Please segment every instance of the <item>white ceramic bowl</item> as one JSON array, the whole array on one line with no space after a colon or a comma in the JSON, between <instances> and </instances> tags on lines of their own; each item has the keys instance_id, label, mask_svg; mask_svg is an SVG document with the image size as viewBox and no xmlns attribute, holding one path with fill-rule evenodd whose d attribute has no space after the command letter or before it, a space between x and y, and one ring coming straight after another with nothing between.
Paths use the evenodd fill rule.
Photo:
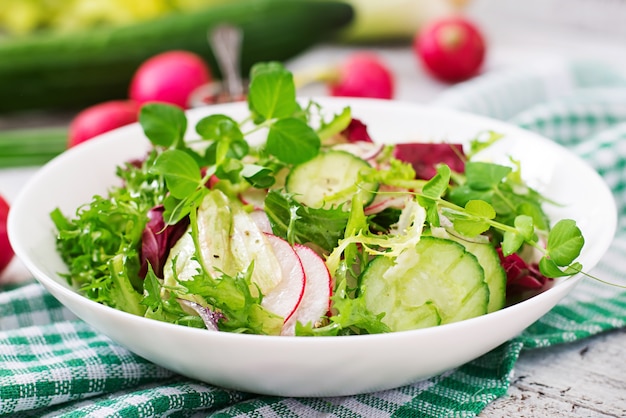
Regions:
<instances>
[{"instance_id":1,"label":"white ceramic bowl","mask_svg":"<svg viewBox=\"0 0 626 418\"><path fill-rule=\"evenodd\" d=\"M224 387L263 394L290 396L325 396L348 395L392 388L424 379L461 365L476 358L515 336L547 312L573 289L582 276L559 281L554 287L535 297L497 312L457 323L432 328L378 335L329 337L279 337L212 332L164 323L128 314L96 303L76 293L58 273L67 270L55 249L53 229L49 214L57 206L68 215L97 193L103 193L115 182L114 167L126 160L143 156L148 145L138 125L132 125L109 133L66 152L38 171L13 203L9 219L10 239L17 254L36 278L57 298L78 316L101 332L140 356L186 376ZM586 239L586 245L579 259L587 271L597 263L612 241L616 225L616 208L610 191L597 173L578 157L547 139L498 121L452 111L388 101L322 98L317 100L327 109L336 111L350 104L355 116L368 124L370 133L377 141L445 140L465 143L483 130L493 130L505 134L506 138L490 151L492 159L506 161L509 155L521 161L525 179L563 206L550 210L551 217L576 219ZM189 112L190 126L207 113L226 113L238 117L248 112L244 103L195 109Z\"/></svg>"}]
</instances>

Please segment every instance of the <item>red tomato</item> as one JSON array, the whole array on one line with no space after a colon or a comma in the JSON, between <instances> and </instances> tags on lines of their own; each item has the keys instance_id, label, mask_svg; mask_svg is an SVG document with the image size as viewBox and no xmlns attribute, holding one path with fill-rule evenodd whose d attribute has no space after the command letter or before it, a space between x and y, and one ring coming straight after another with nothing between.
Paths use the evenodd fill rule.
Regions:
<instances>
[{"instance_id":1,"label":"red tomato","mask_svg":"<svg viewBox=\"0 0 626 418\"><path fill-rule=\"evenodd\" d=\"M483 63L486 53L486 44L482 33L474 23L461 16L455 16L436 20L425 26L414 39L413 46L414 52L427 70L438 79L448 82L459 82L475 76L479 71Z\"/></svg>"},{"instance_id":2,"label":"red tomato","mask_svg":"<svg viewBox=\"0 0 626 418\"><path fill-rule=\"evenodd\" d=\"M129 93L129 97L140 105L154 101L174 104L184 109L188 108L189 99L193 91L199 87L210 82L212 78L209 66L199 55L191 52L179 50L173 50L156 55L146 61L138 68L131 81Z\"/></svg>"},{"instance_id":3,"label":"red tomato","mask_svg":"<svg viewBox=\"0 0 626 418\"><path fill-rule=\"evenodd\" d=\"M5 199L0 195L0 273L6 268L11 261L14 255L14 252L11 246L8 238L7 227L7 221L9 210L9 206Z\"/></svg>"}]
</instances>

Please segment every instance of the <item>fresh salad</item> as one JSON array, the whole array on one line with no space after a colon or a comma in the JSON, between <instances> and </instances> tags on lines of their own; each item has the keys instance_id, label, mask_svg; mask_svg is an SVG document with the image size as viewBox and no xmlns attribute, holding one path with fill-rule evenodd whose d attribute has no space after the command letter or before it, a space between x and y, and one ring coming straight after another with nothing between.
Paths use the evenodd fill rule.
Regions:
<instances>
[{"instance_id":1,"label":"fresh salad","mask_svg":"<svg viewBox=\"0 0 626 418\"><path fill-rule=\"evenodd\" d=\"M215 331L275 335L327 336L395 332L452 323L495 311L548 286L553 278L572 275L583 269L577 260L585 240L573 220L563 219L552 225L542 206L553 203L522 181L520 163L512 159L507 166L475 159L477 153L502 137L495 132L481 132L467 145L443 143L382 144L368 134L367 122L354 118L349 107L329 115L315 101L298 102L292 74L277 62L259 63L251 71L247 102L250 112L244 121L222 114L210 114L197 122L194 134L189 136L186 115L179 107L157 103L145 104L138 119L152 146L147 154L116 168L121 184L111 187L105 196L98 195L68 216L57 209L50 214L56 228L58 250L68 267L67 280L88 298L117 309L156 320ZM247 139L262 136L257 145Z\"/></svg>"}]
</instances>

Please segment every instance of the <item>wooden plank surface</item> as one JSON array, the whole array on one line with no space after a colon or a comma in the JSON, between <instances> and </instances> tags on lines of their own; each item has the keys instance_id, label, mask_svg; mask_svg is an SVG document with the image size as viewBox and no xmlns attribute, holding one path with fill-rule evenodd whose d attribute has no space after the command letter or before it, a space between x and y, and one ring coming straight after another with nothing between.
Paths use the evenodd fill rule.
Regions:
<instances>
[{"instance_id":1,"label":"wooden plank surface","mask_svg":"<svg viewBox=\"0 0 626 418\"><path fill-rule=\"evenodd\" d=\"M480 418L511 417L526 418L537 417L626 417L626 329L620 329L577 342L541 349L523 351L516 365L511 387L506 395L492 403L480 414Z\"/></svg>"}]
</instances>

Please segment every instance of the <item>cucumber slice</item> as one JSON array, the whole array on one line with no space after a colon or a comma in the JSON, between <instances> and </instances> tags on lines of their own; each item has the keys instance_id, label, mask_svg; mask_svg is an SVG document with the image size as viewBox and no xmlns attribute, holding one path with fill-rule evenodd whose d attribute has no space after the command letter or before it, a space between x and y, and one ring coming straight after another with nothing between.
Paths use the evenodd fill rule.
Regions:
<instances>
[{"instance_id":1,"label":"cucumber slice","mask_svg":"<svg viewBox=\"0 0 626 418\"><path fill-rule=\"evenodd\" d=\"M502 266L497 252L491 244L487 243L481 243L464 240L462 238L451 235L449 235L450 238L464 246L470 252L475 255L483 268L486 282L489 288L490 295L488 307L488 313L502 309L506 302L506 274Z\"/></svg>"},{"instance_id":2,"label":"cucumber slice","mask_svg":"<svg viewBox=\"0 0 626 418\"><path fill-rule=\"evenodd\" d=\"M427 236L421 238L414 251L407 250L394 259L383 256L379 256L369 264L361 279L362 296L368 309L376 314L386 312L382 320L393 331L414 329L460 321L487 313L489 301L489 288L484 279L484 272L477 258L458 243L451 240Z\"/></svg>"},{"instance_id":3,"label":"cucumber slice","mask_svg":"<svg viewBox=\"0 0 626 418\"><path fill-rule=\"evenodd\" d=\"M385 276L388 270L392 270L395 264L394 258L379 256L370 262L362 278L361 289L367 308L376 314L385 312L382 322L386 324L392 331L398 331L429 327L439 325L442 321L437 308L430 300L423 303L411 303L411 299L408 294L402 294L407 290L402 288L402 281L390 283ZM409 285L408 281L404 284Z\"/></svg>"},{"instance_id":4,"label":"cucumber slice","mask_svg":"<svg viewBox=\"0 0 626 418\"><path fill-rule=\"evenodd\" d=\"M328 208L346 203L343 207L347 210L350 206L349 203L354 196L358 196L366 206L374 199L378 187L378 183L359 183L359 173L363 170L368 170L372 167L364 160L348 152L337 150L330 150L319 154L314 158L293 168L286 180L286 190L294 194L294 198L299 202L307 206L315 208Z\"/></svg>"}]
</instances>

